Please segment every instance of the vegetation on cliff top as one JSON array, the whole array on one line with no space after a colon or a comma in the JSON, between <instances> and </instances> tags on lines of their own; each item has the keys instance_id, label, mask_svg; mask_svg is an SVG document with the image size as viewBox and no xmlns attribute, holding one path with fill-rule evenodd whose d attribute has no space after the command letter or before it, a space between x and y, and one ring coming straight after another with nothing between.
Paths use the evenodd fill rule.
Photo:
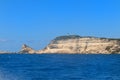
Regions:
<instances>
[{"instance_id":1,"label":"vegetation on cliff top","mask_svg":"<svg viewBox=\"0 0 120 80\"><path fill-rule=\"evenodd\" d=\"M66 35L64 36L59 36L54 39L55 41L62 40L72 39L83 38L94 38L105 39L112 40L116 40L120 41L120 38L106 38L100 37L102 38L91 36L85 36L73 35Z\"/></svg>"},{"instance_id":2,"label":"vegetation on cliff top","mask_svg":"<svg viewBox=\"0 0 120 80\"><path fill-rule=\"evenodd\" d=\"M81 36L77 35L67 35L65 36L60 36L55 38L54 40L61 40L72 39L81 38Z\"/></svg>"}]
</instances>

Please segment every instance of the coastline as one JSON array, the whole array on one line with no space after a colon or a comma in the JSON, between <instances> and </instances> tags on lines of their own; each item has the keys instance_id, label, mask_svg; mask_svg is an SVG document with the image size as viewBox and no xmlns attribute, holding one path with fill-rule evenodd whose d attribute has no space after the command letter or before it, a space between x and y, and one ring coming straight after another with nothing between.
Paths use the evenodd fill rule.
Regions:
<instances>
[{"instance_id":1,"label":"coastline","mask_svg":"<svg viewBox=\"0 0 120 80\"><path fill-rule=\"evenodd\" d=\"M51 41L50 42L44 49L39 50L35 50L29 46L25 44L23 44L21 50L17 52L1 52L0 54L12 54L10 53L17 54L57 54L55 53L60 54L120 54L120 39L110 38L104 38L92 37L90 36L84 37L77 35L66 35L64 36L59 36L54 39Z\"/></svg>"}]
</instances>

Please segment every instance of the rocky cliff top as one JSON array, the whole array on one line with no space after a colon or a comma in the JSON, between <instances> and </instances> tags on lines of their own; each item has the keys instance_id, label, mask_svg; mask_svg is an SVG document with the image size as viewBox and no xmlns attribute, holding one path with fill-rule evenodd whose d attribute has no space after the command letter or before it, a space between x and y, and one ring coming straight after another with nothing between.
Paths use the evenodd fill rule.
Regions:
<instances>
[{"instance_id":1,"label":"rocky cliff top","mask_svg":"<svg viewBox=\"0 0 120 80\"><path fill-rule=\"evenodd\" d=\"M109 38L99 37L89 36L85 36L73 35L67 35L63 36L59 36L54 39L55 40L65 40L72 39L85 38L91 38L98 39L102 39L115 40L120 41L120 38Z\"/></svg>"}]
</instances>

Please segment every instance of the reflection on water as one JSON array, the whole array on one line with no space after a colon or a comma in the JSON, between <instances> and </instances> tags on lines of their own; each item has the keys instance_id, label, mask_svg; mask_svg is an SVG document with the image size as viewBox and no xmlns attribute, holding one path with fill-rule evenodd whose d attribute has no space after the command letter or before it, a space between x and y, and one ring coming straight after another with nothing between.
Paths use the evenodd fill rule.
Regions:
<instances>
[{"instance_id":1,"label":"reflection on water","mask_svg":"<svg viewBox=\"0 0 120 80\"><path fill-rule=\"evenodd\" d=\"M35 54L34 55L22 54L24 55L16 54L7 55L9 54L2 54L4 55L0 55L0 80L120 80L120 55L114 54L116 55L86 55L78 54L74 55L70 54L43 54L39 55Z\"/></svg>"}]
</instances>

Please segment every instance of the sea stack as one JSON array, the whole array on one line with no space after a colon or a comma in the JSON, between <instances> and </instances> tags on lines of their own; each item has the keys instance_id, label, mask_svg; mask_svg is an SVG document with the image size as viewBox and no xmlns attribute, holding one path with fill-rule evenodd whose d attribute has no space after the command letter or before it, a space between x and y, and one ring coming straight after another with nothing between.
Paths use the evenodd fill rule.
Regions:
<instances>
[{"instance_id":1,"label":"sea stack","mask_svg":"<svg viewBox=\"0 0 120 80\"><path fill-rule=\"evenodd\" d=\"M19 53L29 53L31 54L35 53L35 49L34 51L32 48L25 44L24 45L23 43L22 48Z\"/></svg>"}]
</instances>

